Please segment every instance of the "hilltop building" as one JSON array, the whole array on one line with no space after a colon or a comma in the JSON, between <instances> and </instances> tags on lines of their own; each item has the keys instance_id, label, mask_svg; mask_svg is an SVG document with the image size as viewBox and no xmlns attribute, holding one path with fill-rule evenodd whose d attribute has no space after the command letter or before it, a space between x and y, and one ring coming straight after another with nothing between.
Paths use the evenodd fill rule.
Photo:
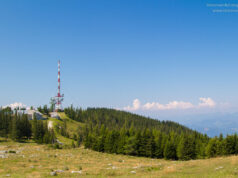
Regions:
<instances>
[{"instance_id":1,"label":"hilltop building","mask_svg":"<svg viewBox=\"0 0 238 178\"><path fill-rule=\"evenodd\" d=\"M34 119L34 115L35 116L37 120L46 120L47 118L43 116L43 114L36 110L26 110L25 114L27 114L29 120L33 120Z\"/></svg>"}]
</instances>

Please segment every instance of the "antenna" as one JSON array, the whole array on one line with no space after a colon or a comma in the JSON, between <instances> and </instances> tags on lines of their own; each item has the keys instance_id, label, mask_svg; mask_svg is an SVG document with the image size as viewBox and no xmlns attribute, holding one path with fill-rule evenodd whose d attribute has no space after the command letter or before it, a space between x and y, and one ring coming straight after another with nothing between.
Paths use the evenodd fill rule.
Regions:
<instances>
[{"instance_id":1,"label":"antenna","mask_svg":"<svg viewBox=\"0 0 238 178\"><path fill-rule=\"evenodd\" d=\"M56 112L61 110L62 108L62 102L64 99L64 94L61 95L60 91L61 87L60 72L60 59L58 62L58 91L56 96L51 98L51 102L49 102L53 105L54 109Z\"/></svg>"}]
</instances>

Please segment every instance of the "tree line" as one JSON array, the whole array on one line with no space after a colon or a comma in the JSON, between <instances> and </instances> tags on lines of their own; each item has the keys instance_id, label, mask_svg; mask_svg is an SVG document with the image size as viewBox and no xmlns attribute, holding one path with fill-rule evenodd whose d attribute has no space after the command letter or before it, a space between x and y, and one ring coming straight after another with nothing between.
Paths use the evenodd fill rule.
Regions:
<instances>
[{"instance_id":1,"label":"tree line","mask_svg":"<svg viewBox=\"0 0 238 178\"><path fill-rule=\"evenodd\" d=\"M83 136L82 136L85 147L96 151L103 152L129 155L156 158L162 158L174 160L181 160L200 159L204 158L235 154L238 154L238 137L236 134L232 135L227 135L224 139L222 133L219 137L209 138L207 135L199 133L173 122L153 120L153 119L126 112L103 108L98 109L96 108L91 108L84 110L80 109L76 109L71 106L71 107L65 109L66 115L74 120L85 123L85 127L83 131Z\"/></svg>"},{"instance_id":2,"label":"tree line","mask_svg":"<svg viewBox=\"0 0 238 178\"><path fill-rule=\"evenodd\" d=\"M56 139L55 135L53 130L49 129L48 130L47 122L42 121L35 118L31 121L29 120L27 115L23 113L19 113L16 111L12 111L11 108L7 108L3 109L0 109L0 135L1 137L10 138L15 141L22 141L27 140L32 138L35 142L40 143L48 143L46 144L54 143Z\"/></svg>"},{"instance_id":3,"label":"tree line","mask_svg":"<svg viewBox=\"0 0 238 178\"><path fill-rule=\"evenodd\" d=\"M53 112L54 108L52 104L48 109L48 106L46 105L42 106L44 107L40 106L36 109L39 111L39 112L48 116L50 116L50 112Z\"/></svg>"},{"instance_id":4,"label":"tree line","mask_svg":"<svg viewBox=\"0 0 238 178\"><path fill-rule=\"evenodd\" d=\"M222 134L218 137L210 138L207 135L199 133L174 122L166 121L160 121L126 112L103 108L99 109L95 108L89 108L84 110L71 107L64 109L67 116L76 121L84 123L84 127L80 128L78 133L73 134L73 136L70 136L67 131L67 126L65 121L61 126L56 127L57 132L64 136L75 140L78 146L82 141L85 147L96 151L103 152L129 155L156 158L162 158L174 160L182 160L199 159L218 156L238 154L238 134L228 135L224 138ZM38 143L45 143L49 144L56 143L56 137L54 131L48 128L47 121L42 121L35 118L30 121L25 113L20 114L10 108L6 108L4 109L0 109L0 136L17 141L23 141L28 139L32 139ZM71 145L74 145L73 140Z\"/></svg>"},{"instance_id":5,"label":"tree line","mask_svg":"<svg viewBox=\"0 0 238 178\"><path fill-rule=\"evenodd\" d=\"M85 123L91 123L94 125L92 126L99 125L103 125L108 128L111 129L117 129L117 130L123 127L124 127L129 130L132 125L133 125L135 129L144 129L144 128L160 130L160 131L165 133L169 133L173 131L177 133L181 133L181 132L189 134L193 133L194 131L186 127L174 122L170 121L161 121L131 113L112 109L102 108L89 108L85 110L81 109L76 109L72 106L64 109L65 114L70 118L77 121Z\"/></svg>"}]
</instances>

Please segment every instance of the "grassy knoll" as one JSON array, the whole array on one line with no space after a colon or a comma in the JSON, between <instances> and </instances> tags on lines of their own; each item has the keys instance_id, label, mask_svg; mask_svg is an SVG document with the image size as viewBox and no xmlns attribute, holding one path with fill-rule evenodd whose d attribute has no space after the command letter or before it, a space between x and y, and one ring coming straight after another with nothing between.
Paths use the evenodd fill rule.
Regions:
<instances>
[{"instance_id":1,"label":"grassy knoll","mask_svg":"<svg viewBox=\"0 0 238 178\"><path fill-rule=\"evenodd\" d=\"M71 138L73 138L73 134L77 134L78 131L82 128L83 128L84 124L73 120L68 118L65 114L66 113L59 113L61 119L59 120L54 118L50 118L46 121L48 122L52 122L53 124L53 128L54 128L57 139L65 145L71 145L72 141L73 140L62 136L61 134L56 131L56 127L57 125L62 126L64 122L65 121L66 121L67 127L67 131L69 134Z\"/></svg>"},{"instance_id":2,"label":"grassy knoll","mask_svg":"<svg viewBox=\"0 0 238 178\"><path fill-rule=\"evenodd\" d=\"M24 177L53 177L49 174L53 171L60 170L64 172L58 172L56 177L169 177L238 177L238 157L236 156L216 158L203 160L185 161L169 161L157 159L144 158L109 154L96 152L82 148L70 149L63 149L59 150L51 149L46 145L38 145L29 141L28 143L17 143L1 139L0 144L0 177L4 177L6 176L23 178ZM81 174L79 173L72 173L72 171L78 171L82 170ZM10 150L17 153L4 153L10 151Z\"/></svg>"}]
</instances>

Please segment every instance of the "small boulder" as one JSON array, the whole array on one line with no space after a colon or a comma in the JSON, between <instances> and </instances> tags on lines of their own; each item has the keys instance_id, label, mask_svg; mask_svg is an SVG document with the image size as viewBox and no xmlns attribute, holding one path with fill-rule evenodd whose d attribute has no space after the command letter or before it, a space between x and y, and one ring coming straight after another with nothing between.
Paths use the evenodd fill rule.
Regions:
<instances>
[{"instance_id":1,"label":"small boulder","mask_svg":"<svg viewBox=\"0 0 238 178\"><path fill-rule=\"evenodd\" d=\"M1 152L0 150L0 154L4 154L9 152L6 150L2 150Z\"/></svg>"},{"instance_id":2,"label":"small boulder","mask_svg":"<svg viewBox=\"0 0 238 178\"><path fill-rule=\"evenodd\" d=\"M5 155L0 155L0 158L7 158L7 156Z\"/></svg>"},{"instance_id":3,"label":"small boulder","mask_svg":"<svg viewBox=\"0 0 238 178\"><path fill-rule=\"evenodd\" d=\"M56 176L57 174L57 172L55 171L53 171L49 174L52 176Z\"/></svg>"},{"instance_id":4,"label":"small boulder","mask_svg":"<svg viewBox=\"0 0 238 178\"><path fill-rule=\"evenodd\" d=\"M75 173L82 174L82 171L71 171L71 173Z\"/></svg>"}]
</instances>

